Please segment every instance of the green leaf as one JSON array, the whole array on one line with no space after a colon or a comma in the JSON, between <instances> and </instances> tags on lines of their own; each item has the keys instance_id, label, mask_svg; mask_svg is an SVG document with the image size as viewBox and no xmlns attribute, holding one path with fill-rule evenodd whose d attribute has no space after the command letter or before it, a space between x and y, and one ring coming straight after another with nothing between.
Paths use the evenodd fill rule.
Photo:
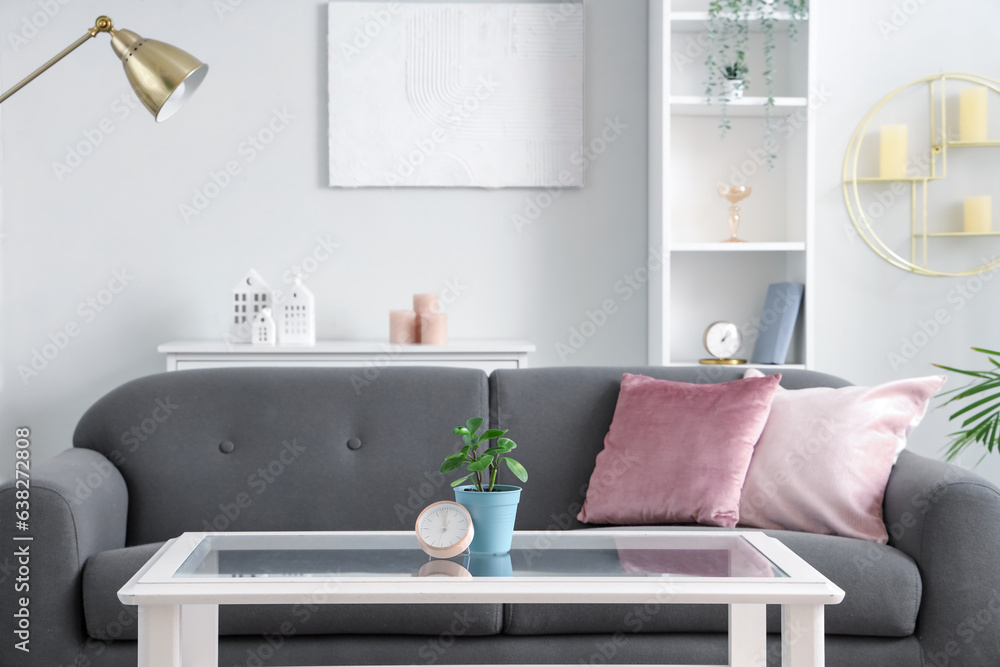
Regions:
<instances>
[{"instance_id":1,"label":"green leaf","mask_svg":"<svg viewBox=\"0 0 1000 667\"><path fill-rule=\"evenodd\" d=\"M468 470L472 472L480 472L488 468L495 458L491 455L484 455L475 462L468 464Z\"/></svg>"},{"instance_id":2,"label":"green leaf","mask_svg":"<svg viewBox=\"0 0 1000 667\"><path fill-rule=\"evenodd\" d=\"M972 403L959 410L950 416L949 420L953 420L958 417L984 404L1000 400L1000 394L994 394Z\"/></svg>"},{"instance_id":3,"label":"green leaf","mask_svg":"<svg viewBox=\"0 0 1000 667\"><path fill-rule=\"evenodd\" d=\"M455 427L453 430L453 434L465 435L469 435L468 429L464 427Z\"/></svg>"},{"instance_id":4,"label":"green leaf","mask_svg":"<svg viewBox=\"0 0 1000 667\"><path fill-rule=\"evenodd\" d=\"M1000 407L1000 403L992 405L974 416L967 419L962 423L963 427L967 426L990 414L995 412L998 407ZM975 405L969 406L966 409L974 407L983 402L981 401Z\"/></svg>"},{"instance_id":5,"label":"green leaf","mask_svg":"<svg viewBox=\"0 0 1000 667\"><path fill-rule=\"evenodd\" d=\"M966 375L974 377L986 377L989 375L987 372L979 371L968 371L955 368L938 364L933 365L937 367L948 371Z\"/></svg>"},{"instance_id":6,"label":"green leaf","mask_svg":"<svg viewBox=\"0 0 1000 667\"><path fill-rule=\"evenodd\" d=\"M516 443L512 440L508 438L501 438L497 440L497 445L503 449L504 453L508 452L517 447Z\"/></svg>"},{"instance_id":7,"label":"green leaf","mask_svg":"<svg viewBox=\"0 0 1000 667\"><path fill-rule=\"evenodd\" d=\"M978 352L994 356L1000 356L1000 352L990 350L976 347L972 347L971 349Z\"/></svg>"},{"instance_id":8,"label":"green leaf","mask_svg":"<svg viewBox=\"0 0 1000 667\"><path fill-rule=\"evenodd\" d=\"M462 436L463 443L464 442L467 446L472 447L474 443L472 438L470 435L464 434Z\"/></svg>"},{"instance_id":9,"label":"green leaf","mask_svg":"<svg viewBox=\"0 0 1000 667\"><path fill-rule=\"evenodd\" d=\"M527 472L523 465L516 461L506 456L503 460L506 462L508 467L521 482L526 482L528 478Z\"/></svg>"},{"instance_id":10,"label":"green leaf","mask_svg":"<svg viewBox=\"0 0 1000 667\"><path fill-rule=\"evenodd\" d=\"M478 417L476 418L472 418L467 421L466 426L468 430L470 435L474 435L479 429L482 425L484 420Z\"/></svg>"},{"instance_id":11,"label":"green leaf","mask_svg":"<svg viewBox=\"0 0 1000 667\"><path fill-rule=\"evenodd\" d=\"M471 475L466 475L466 476L451 482L450 486L455 487L465 482Z\"/></svg>"},{"instance_id":12,"label":"green leaf","mask_svg":"<svg viewBox=\"0 0 1000 667\"><path fill-rule=\"evenodd\" d=\"M991 389L1000 388L1000 380L996 380L994 381L989 381L978 384L974 383L960 389L960 393L953 397L949 402L963 399L968 397Z\"/></svg>"},{"instance_id":13,"label":"green leaf","mask_svg":"<svg viewBox=\"0 0 1000 667\"><path fill-rule=\"evenodd\" d=\"M494 446L487 449L483 452L483 455L490 455L497 456L506 452L500 447Z\"/></svg>"},{"instance_id":14,"label":"green leaf","mask_svg":"<svg viewBox=\"0 0 1000 667\"><path fill-rule=\"evenodd\" d=\"M471 448L471 445L467 445L462 448L460 453L463 458L468 456L468 454Z\"/></svg>"},{"instance_id":15,"label":"green leaf","mask_svg":"<svg viewBox=\"0 0 1000 667\"><path fill-rule=\"evenodd\" d=\"M506 430L491 429L487 430L480 436L479 441L480 442L497 438L503 435L507 432Z\"/></svg>"},{"instance_id":16,"label":"green leaf","mask_svg":"<svg viewBox=\"0 0 1000 667\"><path fill-rule=\"evenodd\" d=\"M439 471L441 473L446 474L458 469L464 465L464 457L457 458L447 457L441 465Z\"/></svg>"}]
</instances>

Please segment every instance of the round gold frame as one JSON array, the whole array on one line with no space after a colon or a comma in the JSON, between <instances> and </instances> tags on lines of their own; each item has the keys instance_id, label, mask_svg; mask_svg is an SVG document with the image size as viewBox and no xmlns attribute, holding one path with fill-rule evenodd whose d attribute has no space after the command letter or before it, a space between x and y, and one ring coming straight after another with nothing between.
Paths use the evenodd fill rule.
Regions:
<instances>
[{"instance_id":1,"label":"round gold frame","mask_svg":"<svg viewBox=\"0 0 1000 667\"><path fill-rule=\"evenodd\" d=\"M947 80L972 82L1000 93L1000 81L984 76L965 73L945 73L927 76L896 89L881 99L864 117L852 135L844 161L843 174L843 193L850 217L861 238L882 258L898 268L922 275L941 277L956 277L972 275L992 270L1000 265L1000 257L964 272L944 272L928 268L928 237L970 235L971 236L1000 235L1000 231L989 234L953 233L928 233L927 228L927 190L929 181L942 180L947 177L947 152L949 147L978 146L1000 146L1000 141L965 142L947 140ZM895 97L905 91L921 84L929 84L930 136L930 175L904 178L858 177L858 162L865 135L877 114ZM876 234L865 213L858 186L866 182L909 182L911 187L911 258L907 260L888 247ZM922 185L922 231L918 232L917 221L917 186ZM917 264L917 239L923 241L923 266ZM935 100L936 86L940 83L940 100ZM940 106L940 132L935 120ZM942 174L937 173L938 158L942 161Z\"/></svg>"}]
</instances>

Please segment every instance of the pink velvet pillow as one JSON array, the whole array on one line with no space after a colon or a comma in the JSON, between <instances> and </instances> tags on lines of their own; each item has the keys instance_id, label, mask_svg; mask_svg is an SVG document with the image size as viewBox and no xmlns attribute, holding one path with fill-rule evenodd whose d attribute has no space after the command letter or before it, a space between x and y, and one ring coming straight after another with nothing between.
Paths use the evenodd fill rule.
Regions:
<instances>
[{"instance_id":1,"label":"pink velvet pillow","mask_svg":"<svg viewBox=\"0 0 1000 667\"><path fill-rule=\"evenodd\" d=\"M895 381L874 387L814 388L777 392L768 420L753 455L740 501L740 522L745 526L847 536L884 544L889 539L882 518L883 497L891 468L910 431L921 421L931 399L945 383L945 375ZM745 378L763 377L758 370L748 369Z\"/></svg>"},{"instance_id":2,"label":"pink velvet pillow","mask_svg":"<svg viewBox=\"0 0 1000 667\"><path fill-rule=\"evenodd\" d=\"M586 499L578 517L581 522L626 525L694 522L732 528L739 520L739 498L754 446L764 426L780 376L713 384L694 384L661 380L625 373L623 377L614 417L591 477Z\"/></svg>"}]
</instances>

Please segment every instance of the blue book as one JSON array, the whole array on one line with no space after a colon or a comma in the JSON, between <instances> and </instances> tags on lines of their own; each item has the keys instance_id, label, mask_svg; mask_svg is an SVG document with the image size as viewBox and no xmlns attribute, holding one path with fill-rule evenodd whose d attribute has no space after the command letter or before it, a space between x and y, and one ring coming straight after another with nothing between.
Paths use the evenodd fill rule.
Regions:
<instances>
[{"instance_id":1,"label":"blue book","mask_svg":"<svg viewBox=\"0 0 1000 667\"><path fill-rule=\"evenodd\" d=\"M751 360L754 364L785 364L802 301L804 290L804 284L786 282L769 285L764 308L760 318L759 331Z\"/></svg>"}]
</instances>

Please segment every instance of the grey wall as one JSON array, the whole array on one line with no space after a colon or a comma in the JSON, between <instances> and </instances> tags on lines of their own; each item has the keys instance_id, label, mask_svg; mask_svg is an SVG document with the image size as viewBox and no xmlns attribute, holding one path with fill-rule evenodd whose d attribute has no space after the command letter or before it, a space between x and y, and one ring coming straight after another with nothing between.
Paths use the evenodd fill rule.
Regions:
<instances>
[{"instance_id":1,"label":"grey wall","mask_svg":"<svg viewBox=\"0 0 1000 667\"><path fill-rule=\"evenodd\" d=\"M319 338L388 339L388 310L409 307L411 294L459 285L460 295L449 307L452 338L520 338L537 344L532 365L559 364L556 346L612 293L616 281L643 263L646 232L646 0L587 1L585 139L598 138L608 120L628 126L585 172L586 188L562 191L529 226L516 227L511 216L527 212L529 198L546 204L545 190L336 190L326 187L326 2L310 0L277 1L107 2L52 2L60 11L16 51L5 33L0 42L0 73L5 84L17 80L83 33L103 11L123 27L185 48L211 65L210 75L190 105L165 124L156 125L144 109L132 110L118 100L130 90L105 36L98 37L3 105L3 227L0 326L3 377L0 434L22 424L33 427L38 461L68 447L75 422L94 400L124 381L165 368L157 344L176 339L221 339L226 331L230 289L250 266L277 288L306 257L326 254L317 239L340 246L306 278L317 298ZM644 363L646 345L646 299L640 293L567 362L579 364ZM179 210L231 160L242 170L199 215L186 222ZM22 381L17 368L73 322L80 330L38 376ZM103 123L115 127L71 173L55 174L53 162L66 162L66 152ZM34 0L6 0L0 4L0 26L16 33L42 9ZM292 119L252 160L245 140L270 124L276 110ZM80 302L101 297L116 271L125 271L130 283L99 312ZM13 438L0 438L0 451L9 453ZM217 6L239 5L219 15Z\"/></svg>"},{"instance_id":2,"label":"grey wall","mask_svg":"<svg viewBox=\"0 0 1000 667\"><path fill-rule=\"evenodd\" d=\"M221 16L216 2L53 2L59 11L23 43L11 44L44 3L31 0L6 0L0 4L0 77L7 86L61 49L105 11L123 27L188 48L213 66L205 85L189 107L162 126L118 100L129 90L104 36L95 40L3 105L2 238L0 245L0 461L11 461L13 426L32 426L39 461L66 447L77 418L98 396L131 378L163 369L156 345L174 339L220 339L225 331L228 290L243 271L253 266L275 285L327 240L339 246L307 279L317 296L320 338L373 339L387 336L387 310L406 306L412 292L443 290L450 281L461 285L461 295L449 308L454 338L526 338L538 345L532 364L637 364L645 362L646 295L629 300L579 351L563 359L556 347L614 292L615 283L644 263L646 242L646 0L587 0L586 140L597 137L608 120L619 119L629 127L586 171L586 188L564 192L520 233L512 221L541 190L332 190L326 187L325 3L315 0L272 2L245 0ZM999 345L996 306L1000 281L989 282L959 311L948 297L970 280L916 277L887 265L852 235L841 192L840 170L848 139L864 112L888 90L935 71L956 70L999 76L1000 60L991 31L1000 21L1000 5L974 0L912 2L814 0L820 9L818 82L834 94L818 111L817 180L817 273L812 302L817 312L817 367L865 384L934 372L931 363L973 364L969 345ZM202 213L186 224L178 209L232 159L242 171ZM942 410L932 411L912 440L914 450L937 456L949 430ZM22 381L18 369L70 324L79 330L38 375ZM905 364L894 366L890 358L941 308L951 317ZM277 109L295 117L252 162L240 146L267 125ZM103 124L115 127L73 171L59 177L52 167ZM102 292L122 269L131 277L118 295ZM979 470L1000 481L1000 466L991 460ZM87 298L113 298L97 313Z\"/></svg>"}]
</instances>

